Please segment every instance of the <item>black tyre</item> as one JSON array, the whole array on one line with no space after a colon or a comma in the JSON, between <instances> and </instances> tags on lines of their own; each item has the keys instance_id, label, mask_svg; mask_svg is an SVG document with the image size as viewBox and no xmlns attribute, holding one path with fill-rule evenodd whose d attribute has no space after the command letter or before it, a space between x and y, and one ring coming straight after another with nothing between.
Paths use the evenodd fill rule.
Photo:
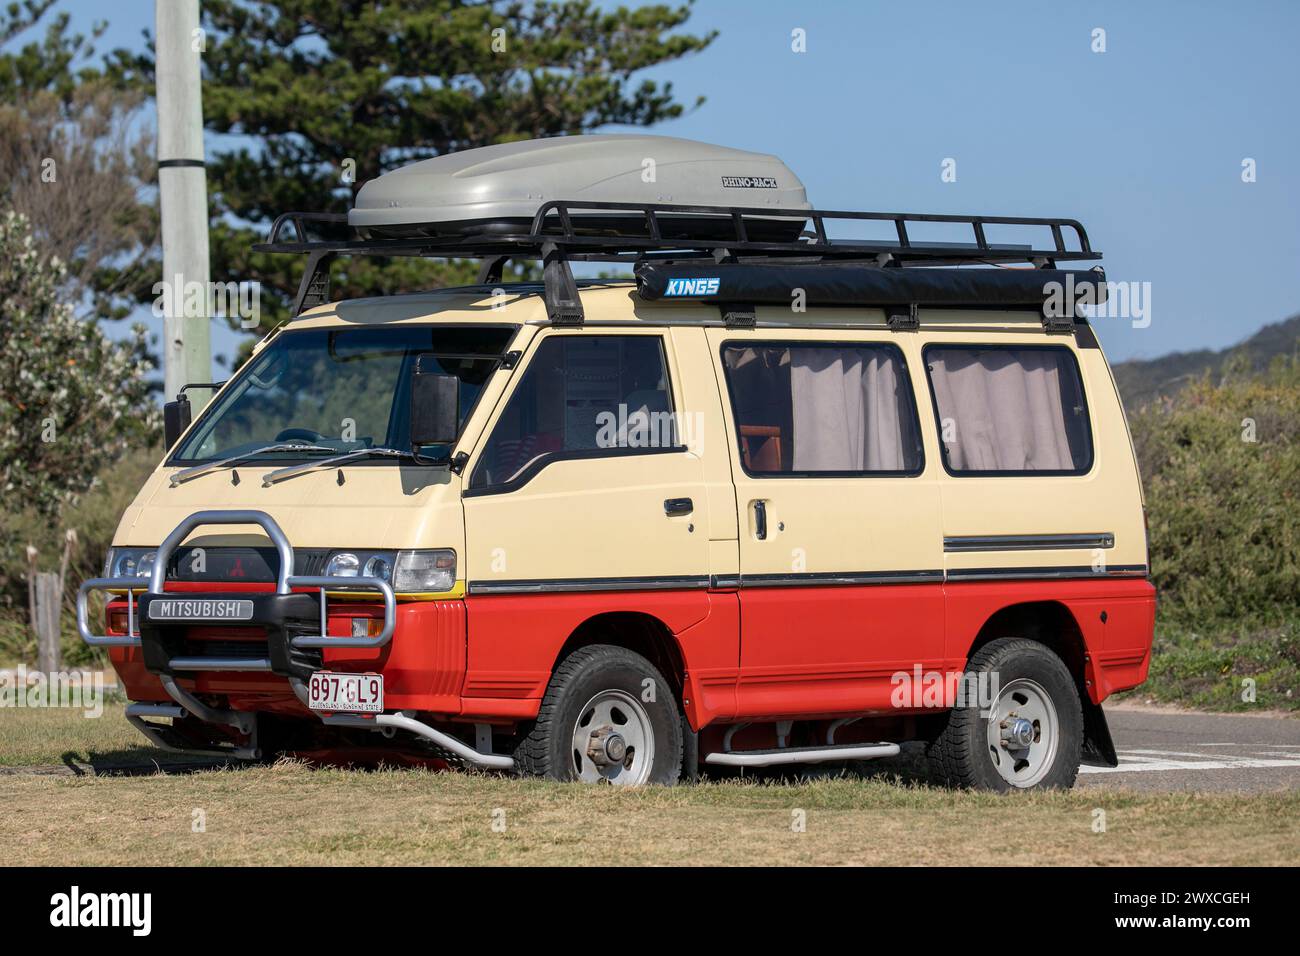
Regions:
<instances>
[{"instance_id":1,"label":"black tyre","mask_svg":"<svg viewBox=\"0 0 1300 956\"><path fill-rule=\"evenodd\" d=\"M671 688L657 669L641 655L617 646L595 645L576 650L558 665L549 684L537 718L515 749L516 767L519 773L559 780L624 785L676 783L682 767L682 734L680 710Z\"/></svg>"},{"instance_id":2,"label":"black tyre","mask_svg":"<svg viewBox=\"0 0 1300 956\"><path fill-rule=\"evenodd\" d=\"M1021 638L996 639L971 656L966 673L996 675L997 680L988 682L996 696L982 717L979 705L952 709L942 733L927 748L932 777L948 786L1004 792L1017 789L1072 788L1079 769L1084 732L1083 716L1075 681L1061 659L1044 645Z\"/></svg>"}]
</instances>

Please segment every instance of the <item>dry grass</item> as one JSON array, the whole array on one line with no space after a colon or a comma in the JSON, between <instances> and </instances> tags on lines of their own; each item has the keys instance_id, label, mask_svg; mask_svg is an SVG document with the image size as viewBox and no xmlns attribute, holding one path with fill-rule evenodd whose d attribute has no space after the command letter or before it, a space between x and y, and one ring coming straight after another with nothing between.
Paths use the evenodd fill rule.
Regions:
<instances>
[{"instance_id":1,"label":"dry grass","mask_svg":"<svg viewBox=\"0 0 1300 956\"><path fill-rule=\"evenodd\" d=\"M1300 793L1296 791L1259 795L1150 794L1096 789L1005 798L850 778L797 784L727 781L674 789L650 788L629 792L471 774L411 770L351 771L284 764L147 777L0 776L0 857L11 862L99 864L586 864L1080 864L1247 865L1290 864L1300 857ZM57 712L0 712L0 751L12 765L16 739L39 727L22 752L49 758L59 730L88 729L94 736L70 751L80 760L111 762L136 746L132 730L113 712L95 722ZM1106 833L1092 832L1096 808L1106 810ZM205 815L206 832L191 831L196 809ZM801 810L807 825L803 833L794 829Z\"/></svg>"},{"instance_id":2,"label":"dry grass","mask_svg":"<svg viewBox=\"0 0 1300 956\"><path fill-rule=\"evenodd\" d=\"M790 786L730 782L630 792L424 770L355 771L315 769L284 762L274 766L144 778L0 776L0 857L13 862L100 864L521 864L1067 864L1260 865L1293 863L1300 854L1300 794L1293 792L1251 796L1166 795L1097 791L998 798L844 778ZM1107 833L1092 832L1093 811L1100 806L1107 813ZM196 810L205 815L206 832L191 832ZM806 832L791 826L802 810Z\"/></svg>"},{"instance_id":3,"label":"dry grass","mask_svg":"<svg viewBox=\"0 0 1300 956\"><path fill-rule=\"evenodd\" d=\"M128 723L123 715L124 705L119 702L106 702L99 718L84 716L84 711L70 708L54 709L0 708L0 767L64 764L140 763L165 756Z\"/></svg>"}]
</instances>

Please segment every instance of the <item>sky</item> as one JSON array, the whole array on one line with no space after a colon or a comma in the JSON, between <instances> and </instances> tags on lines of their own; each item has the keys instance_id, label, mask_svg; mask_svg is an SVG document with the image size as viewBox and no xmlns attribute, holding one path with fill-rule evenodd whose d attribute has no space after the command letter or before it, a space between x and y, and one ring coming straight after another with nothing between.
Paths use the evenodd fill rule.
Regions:
<instances>
[{"instance_id":1,"label":"sky","mask_svg":"<svg viewBox=\"0 0 1300 956\"><path fill-rule=\"evenodd\" d=\"M681 103L705 96L704 105L651 131L776 154L797 173L817 208L1077 218L1082 221L1112 280L1149 285L1149 323L1102 317L1094 324L1112 361L1235 344L1261 327L1300 312L1300 55L1300 2L1263 0L1155 2L906 2L875 0L697 0L685 31L720 33L703 53L644 72L645 77L671 84ZM151 0L62 0L77 25L110 20L101 48L142 46L141 30L153 24ZM214 350L229 355L238 344L231 332L214 329ZM955 160L955 182L942 178L944 160ZM1243 162L1253 160L1255 182L1243 182ZM795 30L803 30L805 51L793 50Z\"/></svg>"}]
</instances>

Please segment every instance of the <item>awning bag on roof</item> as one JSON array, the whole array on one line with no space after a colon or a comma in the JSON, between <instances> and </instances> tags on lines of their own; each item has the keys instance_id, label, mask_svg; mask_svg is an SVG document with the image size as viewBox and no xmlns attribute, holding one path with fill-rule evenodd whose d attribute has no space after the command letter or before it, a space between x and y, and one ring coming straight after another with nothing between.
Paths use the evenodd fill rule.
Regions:
<instances>
[{"instance_id":1,"label":"awning bag on roof","mask_svg":"<svg viewBox=\"0 0 1300 956\"><path fill-rule=\"evenodd\" d=\"M875 307L903 305L936 306L1040 307L1052 296L1073 295L1076 302L1086 295L1094 302L1105 302L1105 275L1102 271L982 268L876 268L853 265L716 264L712 265L642 263L635 269L639 296L648 301L681 299L742 304L790 304L798 288L803 290L807 306L852 306Z\"/></svg>"}]
</instances>

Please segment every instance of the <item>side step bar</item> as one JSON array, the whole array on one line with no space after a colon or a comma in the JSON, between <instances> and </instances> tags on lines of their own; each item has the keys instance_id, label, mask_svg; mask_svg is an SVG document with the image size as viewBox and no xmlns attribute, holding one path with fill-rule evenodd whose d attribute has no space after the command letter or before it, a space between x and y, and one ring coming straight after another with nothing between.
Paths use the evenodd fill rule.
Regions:
<instances>
[{"instance_id":1,"label":"side step bar","mask_svg":"<svg viewBox=\"0 0 1300 956\"><path fill-rule=\"evenodd\" d=\"M415 719L398 714L377 714L372 717L341 714L322 716L323 722L327 725L382 731L390 729L409 731L430 741L468 763L481 768L501 770L510 770L514 768L513 757L479 752L457 739Z\"/></svg>"},{"instance_id":2,"label":"side step bar","mask_svg":"<svg viewBox=\"0 0 1300 956\"><path fill-rule=\"evenodd\" d=\"M761 767L790 764L816 763L846 760L864 760L895 756L900 753L900 745L892 743L863 744L781 748L762 750L734 751L720 751L707 754L704 763L724 766Z\"/></svg>"}]
</instances>

